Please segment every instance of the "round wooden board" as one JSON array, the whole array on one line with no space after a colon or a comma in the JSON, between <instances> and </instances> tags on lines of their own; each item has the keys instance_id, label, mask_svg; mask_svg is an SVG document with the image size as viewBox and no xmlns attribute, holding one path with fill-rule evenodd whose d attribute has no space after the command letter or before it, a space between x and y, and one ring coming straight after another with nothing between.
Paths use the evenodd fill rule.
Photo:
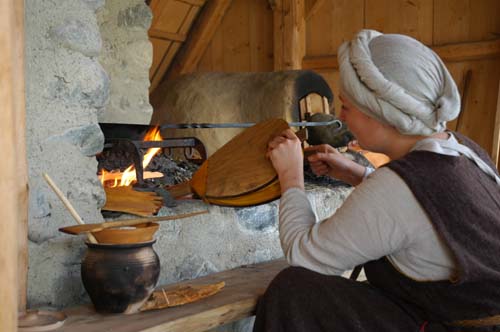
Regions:
<instances>
[{"instance_id":1,"label":"round wooden board","mask_svg":"<svg viewBox=\"0 0 500 332\"><path fill-rule=\"evenodd\" d=\"M239 196L256 191L271 183L277 176L271 162L266 156L268 142L283 131L289 128L288 123L282 119L271 119L257 124L247 129L235 137L219 149L207 160L208 164L205 196L208 198L226 198Z\"/></svg>"},{"instance_id":2,"label":"round wooden board","mask_svg":"<svg viewBox=\"0 0 500 332\"><path fill-rule=\"evenodd\" d=\"M18 323L18 332L30 332L51 331L56 329L63 325L66 319L66 315L61 312L49 311L36 310L32 311L27 311L24 315L20 315Z\"/></svg>"}]
</instances>

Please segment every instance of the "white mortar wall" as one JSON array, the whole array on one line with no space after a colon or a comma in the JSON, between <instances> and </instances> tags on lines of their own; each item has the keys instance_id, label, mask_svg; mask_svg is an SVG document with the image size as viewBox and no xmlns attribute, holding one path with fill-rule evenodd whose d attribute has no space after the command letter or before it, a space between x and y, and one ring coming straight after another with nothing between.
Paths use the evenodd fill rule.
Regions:
<instances>
[{"instance_id":1,"label":"white mortar wall","mask_svg":"<svg viewBox=\"0 0 500 332\"><path fill-rule=\"evenodd\" d=\"M144 0L107 0L105 5L98 10L97 17L103 42L103 49L99 57L99 61L105 69L111 79L110 101L105 111L99 117L99 122L114 123L149 124L152 113L152 108L149 102L149 71L152 61L152 45L148 38L147 32L151 23L152 15L150 8L146 5Z\"/></svg>"},{"instance_id":2,"label":"white mortar wall","mask_svg":"<svg viewBox=\"0 0 500 332\"><path fill-rule=\"evenodd\" d=\"M97 165L95 154L102 150L104 138L98 124L98 115L107 104L109 93L109 77L96 59L102 48L95 10L104 1L80 0L26 0L25 6L26 62L26 92L27 144L29 175L29 253L28 306L49 305L62 306L81 302L87 296L80 281L80 263L83 247L81 239L64 235L57 228L75 223L70 214L42 178L42 173L47 172L74 206L83 219L88 222L102 222L100 208L104 203L105 195L96 175Z\"/></svg>"}]
</instances>

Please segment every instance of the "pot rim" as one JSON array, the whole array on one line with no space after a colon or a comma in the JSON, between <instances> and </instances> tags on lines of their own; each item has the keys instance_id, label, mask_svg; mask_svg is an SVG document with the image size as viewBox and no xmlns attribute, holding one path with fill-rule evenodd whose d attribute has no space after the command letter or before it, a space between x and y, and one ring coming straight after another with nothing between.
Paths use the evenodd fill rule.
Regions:
<instances>
[{"instance_id":1,"label":"pot rim","mask_svg":"<svg viewBox=\"0 0 500 332\"><path fill-rule=\"evenodd\" d=\"M104 249L128 249L139 248L143 247L150 246L156 242L156 239L153 240L145 242L131 243L121 244L99 243L91 243L87 241L85 243L89 248Z\"/></svg>"}]
</instances>

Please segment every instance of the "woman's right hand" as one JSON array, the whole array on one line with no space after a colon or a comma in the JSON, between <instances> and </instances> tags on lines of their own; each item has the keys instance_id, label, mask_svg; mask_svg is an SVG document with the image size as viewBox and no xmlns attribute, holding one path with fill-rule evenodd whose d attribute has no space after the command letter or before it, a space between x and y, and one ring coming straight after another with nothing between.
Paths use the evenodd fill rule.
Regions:
<instances>
[{"instance_id":1,"label":"woman's right hand","mask_svg":"<svg viewBox=\"0 0 500 332\"><path fill-rule=\"evenodd\" d=\"M348 183L355 186L362 182L365 171L365 167L344 156L333 147L327 144L323 144L321 145L311 146L304 149L305 152L315 152L307 158L310 164L313 173L319 176L324 176L326 175Z\"/></svg>"}]
</instances>

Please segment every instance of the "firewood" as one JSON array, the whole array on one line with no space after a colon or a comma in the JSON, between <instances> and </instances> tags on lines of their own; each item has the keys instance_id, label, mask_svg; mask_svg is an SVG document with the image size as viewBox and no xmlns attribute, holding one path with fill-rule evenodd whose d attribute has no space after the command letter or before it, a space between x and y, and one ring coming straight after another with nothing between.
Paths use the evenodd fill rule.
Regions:
<instances>
[{"instance_id":1,"label":"firewood","mask_svg":"<svg viewBox=\"0 0 500 332\"><path fill-rule=\"evenodd\" d=\"M177 306L193 302L208 297L217 293L225 286L225 282L220 282L215 284L199 285L194 285L180 286L169 290L161 289L153 292L149 299L144 304L139 310L142 311L161 309L169 307Z\"/></svg>"},{"instance_id":2,"label":"firewood","mask_svg":"<svg viewBox=\"0 0 500 332\"><path fill-rule=\"evenodd\" d=\"M130 186L121 186L123 187L105 188L107 200L102 210L122 212L145 217L150 216L157 213L163 204L163 198L153 192L142 192L136 191Z\"/></svg>"}]
</instances>

